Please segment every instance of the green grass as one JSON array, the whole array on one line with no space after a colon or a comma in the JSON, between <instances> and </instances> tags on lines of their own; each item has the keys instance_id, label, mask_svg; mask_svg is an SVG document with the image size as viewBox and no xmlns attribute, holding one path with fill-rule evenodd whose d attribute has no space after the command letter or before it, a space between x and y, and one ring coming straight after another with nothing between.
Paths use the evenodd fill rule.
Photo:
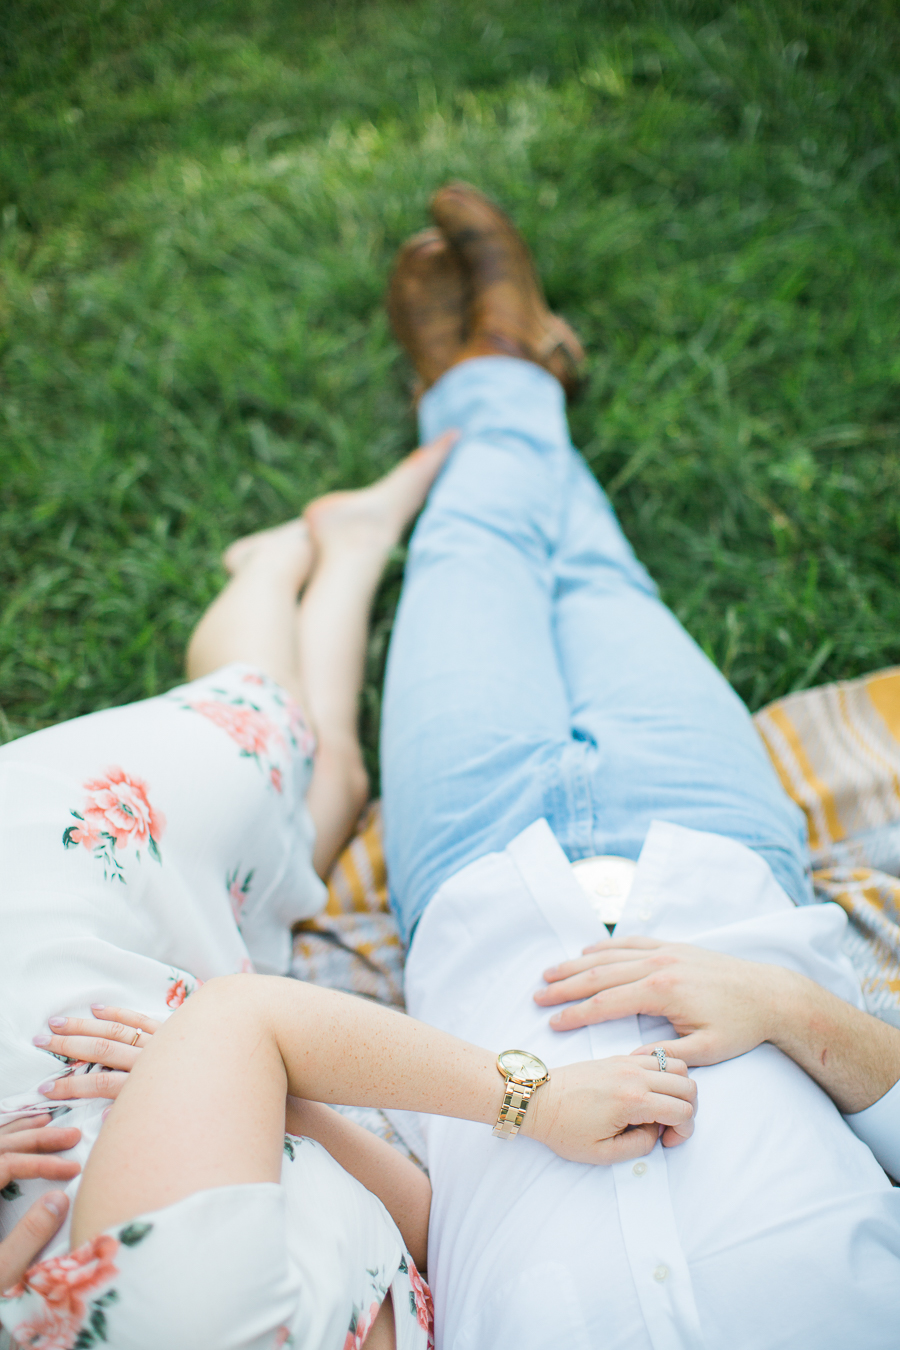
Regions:
<instances>
[{"instance_id":1,"label":"green grass","mask_svg":"<svg viewBox=\"0 0 900 1350\"><path fill-rule=\"evenodd\" d=\"M428 193L449 175L472 179L512 209L534 247L552 301L582 331L590 351L590 389L573 414L573 430L669 603L753 707L789 690L900 661L900 288L896 246L900 196L900 24L894 3L643 3L528 0L200 3L196 0L7 0L0 78L0 382L0 700L6 737L108 704L153 694L178 680L185 636L220 582L216 555L233 535L286 516L323 489L368 482L414 443L406 366L390 336L380 301L393 252L408 232L425 224ZM379 675L401 573L398 557L378 603L364 713L367 748L374 752Z\"/></svg>"}]
</instances>

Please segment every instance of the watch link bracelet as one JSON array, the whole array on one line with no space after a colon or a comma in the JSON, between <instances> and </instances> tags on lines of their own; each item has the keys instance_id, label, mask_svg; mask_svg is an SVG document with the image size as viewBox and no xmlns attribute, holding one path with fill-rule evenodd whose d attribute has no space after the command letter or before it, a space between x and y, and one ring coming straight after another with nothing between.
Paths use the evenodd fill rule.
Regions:
<instances>
[{"instance_id":1,"label":"watch link bracelet","mask_svg":"<svg viewBox=\"0 0 900 1350\"><path fill-rule=\"evenodd\" d=\"M536 1056L526 1051L512 1049L499 1053L497 1060L497 1070L506 1081L506 1088L501 1108L493 1132L494 1136L501 1139L509 1139L517 1134L523 1123L530 1100L535 1091L549 1080L550 1073L545 1064Z\"/></svg>"}]
</instances>

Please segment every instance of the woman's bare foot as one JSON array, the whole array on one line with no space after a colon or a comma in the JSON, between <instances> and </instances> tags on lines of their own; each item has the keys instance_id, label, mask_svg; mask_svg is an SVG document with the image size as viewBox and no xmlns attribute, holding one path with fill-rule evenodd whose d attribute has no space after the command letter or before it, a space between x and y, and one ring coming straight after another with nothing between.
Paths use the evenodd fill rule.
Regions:
<instances>
[{"instance_id":1,"label":"woman's bare foot","mask_svg":"<svg viewBox=\"0 0 900 1350\"><path fill-rule=\"evenodd\" d=\"M578 386L577 367L585 353L574 331L548 308L527 245L511 221L493 202L469 184L454 181L438 190L431 202L431 212L441 231L465 263L472 289L468 313L468 337L454 364L478 355L503 354L531 360L549 370L571 395Z\"/></svg>"},{"instance_id":2,"label":"woman's bare foot","mask_svg":"<svg viewBox=\"0 0 900 1350\"><path fill-rule=\"evenodd\" d=\"M464 343L468 283L462 259L437 228L428 228L411 237L400 249L388 287L386 305L395 336L410 356L423 388L427 389L457 360Z\"/></svg>"},{"instance_id":3,"label":"woman's bare foot","mask_svg":"<svg viewBox=\"0 0 900 1350\"><path fill-rule=\"evenodd\" d=\"M298 591L311 571L314 555L313 546L308 526L300 517L237 539L226 550L222 557L222 563L228 573L233 576L254 559L277 567L282 566L298 575L297 587Z\"/></svg>"},{"instance_id":4,"label":"woman's bare foot","mask_svg":"<svg viewBox=\"0 0 900 1350\"><path fill-rule=\"evenodd\" d=\"M383 478L363 489L330 493L312 502L303 512L320 564L323 556L339 550L368 555L379 576L384 560L422 506L459 433L451 430L410 454Z\"/></svg>"}]
</instances>

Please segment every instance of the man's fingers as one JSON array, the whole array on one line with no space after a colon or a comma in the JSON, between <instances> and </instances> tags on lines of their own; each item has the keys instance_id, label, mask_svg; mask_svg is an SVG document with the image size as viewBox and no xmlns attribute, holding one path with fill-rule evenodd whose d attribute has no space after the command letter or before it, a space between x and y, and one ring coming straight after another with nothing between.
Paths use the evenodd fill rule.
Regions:
<instances>
[{"instance_id":1,"label":"man's fingers","mask_svg":"<svg viewBox=\"0 0 900 1350\"><path fill-rule=\"evenodd\" d=\"M129 1077L128 1072L104 1071L83 1074L70 1074L54 1080L40 1089L49 1100L58 1101L95 1098L116 1099Z\"/></svg>"},{"instance_id":2,"label":"man's fingers","mask_svg":"<svg viewBox=\"0 0 900 1350\"><path fill-rule=\"evenodd\" d=\"M632 936L612 937L601 940L584 948L582 954L587 954L610 950L629 948L646 950L664 945L663 940L637 935Z\"/></svg>"},{"instance_id":3,"label":"man's fingers","mask_svg":"<svg viewBox=\"0 0 900 1350\"><path fill-rule=\"evenodd\" d=\"M69 1180L78 1175L81 1169L77 1162L60 1158L54 1155L26 1154L4 1154L0 1159L0 1191L14 1181L42 1178L48 1180Z\"/></svg>"},{"instance_id":4,"label":"man's fingers","mask_svg":"<svg viewBox=\"0 0 900 1350\"><path fill-rule=\"evenodd\" d=\"M0 1136L0 1156L5 1157L8 1153L23 1154L35 1154L54 1153L72 1148L81 1138L81 1130L75 1127L34 1127L29 1120L28 1127Z\"/></svg>"},{"instance_id":5,"label":"man's fingers","mask_svg":"<svg viewBox=\"0 0 900 1350\"><path fill-rule=\"evenodd\" d=\"M68 1198L60 1191L51 1191L41 1197L26 1213L0 1245L0 1293L5 1293L19 1282L38 1254L60 1228L68 1212Z\"/></svg>"},{"instance_id":6,"label":"man's fingers","mask_svg":"<svg viewBox=\"0 0 900 1350\"><path fill-rule=\"evenodd\" d=\"M534 994L534 1000L544 1007L584 999L606 989L637 981L644 978L652 971L646 959L633 959L636 954L630 954L629 959L618 960L609 964L592 966L563 980L552 982Z\"/></svg>"},{"instance_id":7,"label":"man's fingers","mask_svg":"<svg viewBox=\"0 0 900 1350\"><path fill-rule=\"evenodd\" d=\"M654 1015L658 1012L644 982L639 982L600 992L583 1002L577 1003L563 1009L549 1018L549 1025L555 1031L567 1031L604 1021L642 1014Z\"/></svg>"},{"instance_id":8,"label":"man's fingers","mask_svg":"<svg viewBox=\"0 0 900 1350\"><path fill-rule=\"evenodd\" d=\"M544 981L554 983L598 966L632 961L647 954L638 948L627 948L621 945L615 947L611 940L609 945L599 944L593 949L586 949L585 954L549 968L543 972Z\"/></svg>"}]
</instances>

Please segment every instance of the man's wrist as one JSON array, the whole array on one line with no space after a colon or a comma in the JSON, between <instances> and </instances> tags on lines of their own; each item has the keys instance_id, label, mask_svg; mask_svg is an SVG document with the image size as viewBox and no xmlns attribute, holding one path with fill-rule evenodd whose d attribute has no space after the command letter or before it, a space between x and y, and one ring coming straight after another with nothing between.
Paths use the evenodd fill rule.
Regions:
<instances>
[{"instance_id":1,"label":"man's wrist","mask_svg":"<svg viewBox=\"0 0 900 1350\"><path fill-rule=\"evenodd\" d=\"M796 972L780 966L759 964L760 977L759 997L761 1041L768 1041L788 1055L795 1049L805 1020L809 1015L812 998L817 987L813 982Z\"/></svg>"}]
</instances>

